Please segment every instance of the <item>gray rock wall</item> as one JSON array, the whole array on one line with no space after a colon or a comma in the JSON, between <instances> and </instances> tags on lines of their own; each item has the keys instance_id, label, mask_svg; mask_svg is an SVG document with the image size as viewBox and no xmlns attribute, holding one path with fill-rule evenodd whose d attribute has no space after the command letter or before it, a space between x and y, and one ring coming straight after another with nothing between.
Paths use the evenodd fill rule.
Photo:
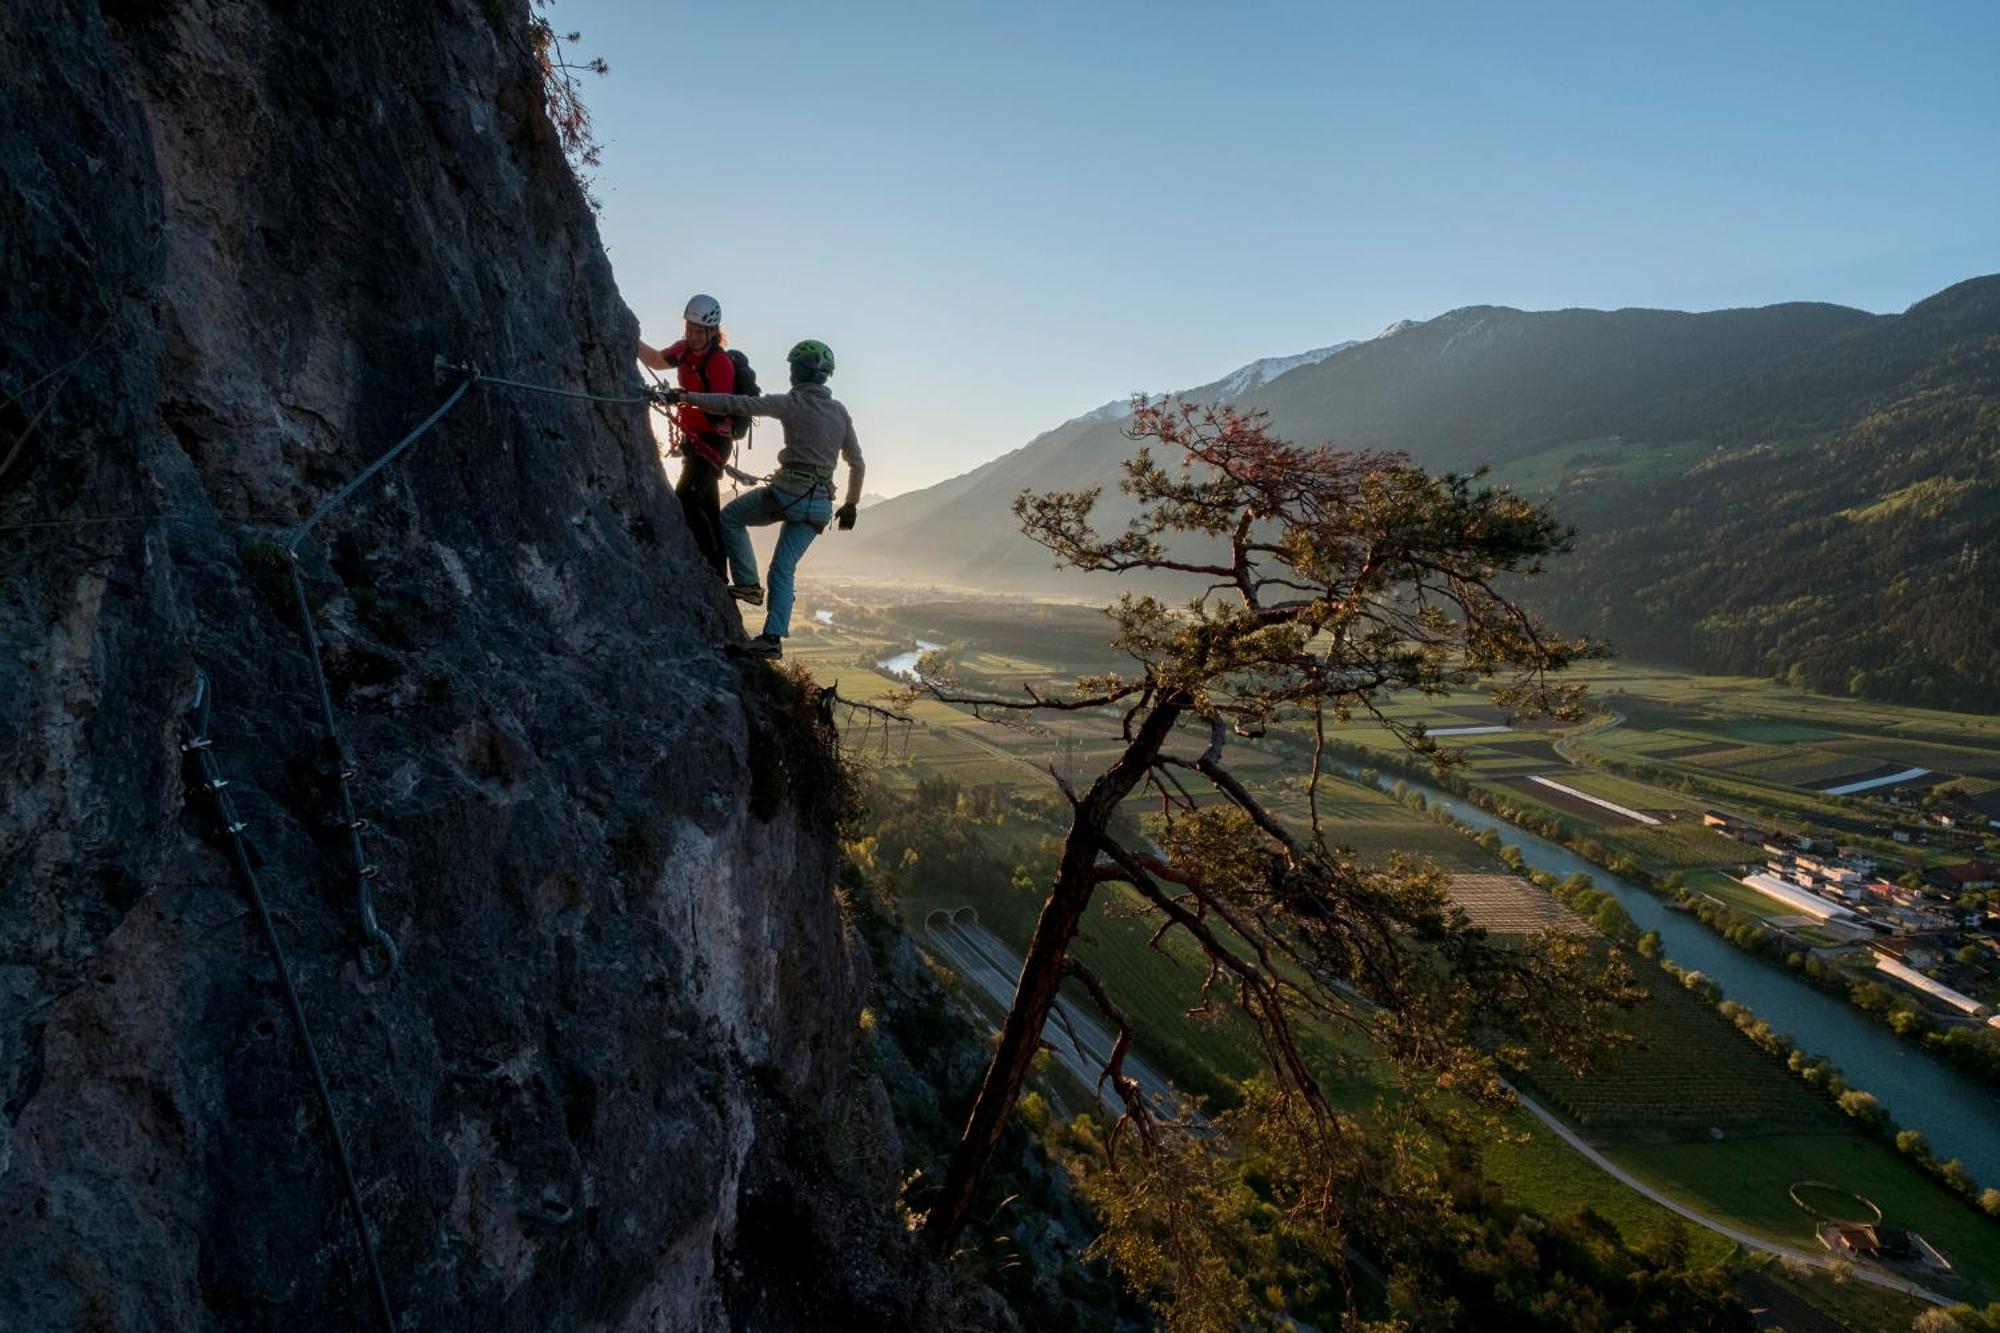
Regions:
<instances>
[{"instance_id":1,"label":"gray rock wall","mask_svg":"<svg viewBox=\"0 0 2000 1333\"><path fill-rule=\"evenodd\" d=\"M316 761L315 695L290 611L280 535L442 400L430 363L442 351L523 380L632 393L634 326L543 113L520 0L279 3L16 0L0 9L0 171L0 673L0 1327L12 1329L368 1328L364 1270L274 970L226 859L186 800L176 730L201 666L215 682L215 751L264 859L263 877L314 1021L406 1328L675 1329L725 1326L738 1187L773 1105L800 1135L833 1113L867 976L833 903L831 815L803 772L770 759L796 718L784 692L719 653L736 622L687 540L641 411L479 389L307 543L305 565L379 876L375 895L403 965L381 981L356 968L354 906Z\"/></svg>"}]
</instances>

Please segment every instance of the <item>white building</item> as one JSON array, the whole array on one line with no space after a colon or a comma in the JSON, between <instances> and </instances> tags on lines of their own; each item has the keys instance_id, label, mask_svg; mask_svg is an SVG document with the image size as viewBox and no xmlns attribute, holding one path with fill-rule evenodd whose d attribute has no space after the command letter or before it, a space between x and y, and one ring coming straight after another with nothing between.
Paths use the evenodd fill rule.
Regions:
<instances>
[{"instance_id":1,"label":"white building","mask_svg":"<svg viewBox=\"0 0 2000 1333\"><path fill-rule=\"evenodd\" d=\"M1941 983L1886 955L1878 954L1876 958L1876 968L1891 976L1970 1016L1977 1017L1988 1013L1988 1006L1977 1000Z\"/></svg>"},{"instance_id":2,"label":"white building","mask_svg":"<svg viewBox=\"0 0 2000 1333\"><path fill-rule=\"evenodd\" d=\"M1759 872L1740 878L1740 882L1776 900L1791 909L1822 921L1838 918L1853 918L1856 914L1846 906L1794 885L1774 874Z\"/></svg>"}]
</instances>

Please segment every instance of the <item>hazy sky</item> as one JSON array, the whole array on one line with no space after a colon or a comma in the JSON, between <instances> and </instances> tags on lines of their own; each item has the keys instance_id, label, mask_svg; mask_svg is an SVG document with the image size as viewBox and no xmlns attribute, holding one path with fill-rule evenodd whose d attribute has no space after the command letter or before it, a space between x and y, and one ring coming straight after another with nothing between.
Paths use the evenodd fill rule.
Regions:
<instances>
[{"instance_id":1,"label":"hazy sky","mask_svg":"<svg viewBox=\"0 0 2000 1333\"><path fill-rule=\"evenodd\" d=\"M1642 5L949 3L662 4L647 0L557 0L550 17L612 70L585 83L602 145L602 228L622 289L651 338L671 336L688 293L710 291L767 384L783 387L783 351L803 336L827 340L841 363L832 385L856 416L874 491L894 493L959 473L1073 414L1130 392L1201 384L1247 361L1356 337L1463 305L1711 308L1813 298L1894 311L1954 281L2000 268L2000 3Z\"/></svg>"}]
</instances>

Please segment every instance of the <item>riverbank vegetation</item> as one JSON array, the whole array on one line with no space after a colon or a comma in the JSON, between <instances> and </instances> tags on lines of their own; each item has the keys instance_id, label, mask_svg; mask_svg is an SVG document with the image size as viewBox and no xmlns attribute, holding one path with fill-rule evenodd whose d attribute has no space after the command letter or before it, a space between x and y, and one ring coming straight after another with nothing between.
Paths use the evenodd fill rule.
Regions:
<instances>
[{"instance_id":1,"label":"riverbank vegetation","mask_svg":"<svg viewBox=\"0 0 2000 1333\"><path fill-rule=\"evenodd\" d=\"M1328 748L1339 760L1375 765L1439 787L1516 826L1545 837L1619 877L1660 892L1731 944L1785 967L1823 991L1848 1000L1861 1013L1990 1086L2000 1089L2000 1029L1935 1016L1907 991L1895 989L1817 952L1819 942L1773 925L1754 909L1757 896L1727 876L1713 873L1714 859L1694 865L1690 859L1647 862L1625 849L1630 840L1494 786L1474 768L1435 765L1379 746L1342 740L1330 742ZM1736 867L1762 853L1696 827L1684 831L1729 844ZM1579 779L1566 772L1565 782Z\"/></svg>"},{"instance_id":2,"label":"riverbank vegetation","mask_svg":"<svg viewBox=\"0 0 2000 1333\"><path fill-rule=\"evenodd\" d=\"M1869 1136L1891 1146L1938 1183L1989 1218L2000 1219L2000 1189L1982 1188L1961 1161L1936 1159L1921 1133L1900 1128L1873 1094L1851 1086L1829 1059L1811 1054L1744 1005L1724 999L1721 987L1713 980L1660 957L1657 936L1641 935L1621 906L1580 872L1565 879L1527 868L1517 848L1503 844L1492 830L1474 832L1441 810L1432 810L1435 817L1494 848L1503 863L1530 877L1614 939L1629 942L1689 992L1707 1002L1755 1048L1790 1070ZM1692 1095L1711 1116L1711 1137L1721 1140L1722 1101L1700 1101L1708 1079L1672 1069L1675 1054L1708 1044L1692 1034L1681 1033L1657 1047L1655 1056L1626 1065L1645 1068L1645 1085L1605 1101L1584 1101L1576 1090L1581 1080L1565 1080L1560 1068L1541 1074L1555 1090L1553 1099L1579 1124L1601 1123L1625 1105L1652 1108L1658 1113L1645 1118L1657 1125L1671 1119L1679 1102ZM1758 1081L1740 1075L1729 1083L1737 1092L1727 1101L1734 1110L1756 1116L1765 1104L1757 1098ZM1419 792L1396 791L1400 800L1418 810L1431 810ZM1593 1090L1601 1098L1619 1078L1616 1070L1599 1077ZM1677 1008L1671 1003L1650 1012L1655 1022ZM2000 1282L2000 1265L1995 1265L1983 1280ZM2000 1237L1977 1237L1978 1245L2000 1242ZM1800 1165L1809 1165L1810 1150Z\"/></svg>"},{"instance_id":3,"label":"riverbank vegetation","mask_svg":"<svg viewBox=\"0 0 2000 1333\"><path fill-rule=\"evenodd\" d=\"M1728 1247L1706 1233L1688 1234L1671 1215L1597 1174L1544 1135L1532 1140L1513 1116L1497 1124L1498 1173L1473 1141L1453 1147L1412 1114L1385 1058L1346 1037L1333 1046L1314 1038L1324 1082L1347 1127L1342 1153L1300 1152L1308 1128L1282 1109L1254 1074L1247 1021L1223 1011L1197 1023L1183 1013L1200 986L1195 960L1148 950L1128 910L1108 901L1086 928L1082 949L1123 1003L1158 1020L1146 1057L1172 1067L1177 1047L1201 1047L1236 1073L1213 1079L1216 1096L1202 1096L1207 1135L1226 1135L1240 1152L1190 1152L1180 1136L1163 1138L1165 1157L1109 1159L1104 1118L1075 1109L1096 1099L1054 1068L1044 1068L1011 1124L1041 1140L1074 1192L1094 1207L1098 1239L1074 1269L1036 1246L1016 1257L998 1222L968 1232L972 1260L983 1274L1023 1263L1037 1275L1090 1293L1089 1320L1113 1307L1092 1275L1111 1272L1143 1303L1173 1313L1171 1327L1279 1327L1299 1317L1335 1327L1352 1296L1365 1315L1427 1328L1658 1329L1751 1327L1735 1296ZM1008 870L1009 848L1033 862L1052 822L1036 801L998 801L931 780L902 793L870 788L871 834L850 845L850 895L869 902L878 973L907 972L878 923L892 913L910 938L923 939L922 920L941 905L972 906L1003 938L1023 928L1018 908L1037 897ZM926 1173L908 1193L919 1209L967 1101L957 1093L936 1102L916 1086L896 1107L916 1125L909 1165ZM911 1060L908 1050L960 1050L959 1074L966 1073L965 1038L948 1035L941 997L963 988L947 985L879 1020L896 1041L883 1060ZM1032 1190L1036 1208L1067 1197L1039 1180L1018 1137L1002 1152L1003 1174L980 1195L996 1217L1014 1216L1001 1190ZM1333 1227L1300 1205L1307 1190L1337 1190L1353 1204ZM981 1010L962 999L949 1006L959 1022ZM1539 1199L1529 1206L1510 1181L1529 1182ZM1172 1226L1162 1207L1192 1210ZM1320 1175L1296 1169L1299 1162L1323 1163Z\"/></svg>"},{"instance_id":4,"label":"riverbank vegetation","mask_svg":"<svg viewBox=\"0 0 2000 1333\"><path fill-rule=\"evenodd\" d=\"M1705 1001L1656 971L1655 998L1622 1016L1634 1039L1631 1054L1595 1076L1586 1096L1619 1109L1605 1122L1565 1109L1573 1124L1622 1164L1690 1205L1783 1243L1816 1249L1810 1221L1783 1194L1789 1182L1836 1168L1840 1180L1883 1202L1902 1223L1914 1226L1987 1283L1980 1253L1999 1250L2000 1232L1922 1176L1885 1140L1845 1116L1782 1060L1744 1039ZM922 920L934 909L971 907L1003 940L1024 941L1038 898L1013 872L1045 853L1054 809L1038 797L995 800L934 782L899 792L874 791L890 841L857 845L865 859L904 866L898 911L913 937L922 940ZM1196 960L1148 949L1143 924L1117 901L1107 901L1085 926L1081 947L1110 990L1157 1034L1140 1052L1220 1116L1241 1107L1243 1082L1254 1071L1249 1024L1227 1011L1195 1022L1184 1015L1200 989ZM1673 1216L1602 1174L1522 1114L1497 1121L1476 1157L1489 1186L1515 1206L1558 1220L1587 1209L1643 1252L1673 1229ZM1456 843L1468 866L1498 870L1500 861L1482 844L1384 794L1348 784L1334 789L1345 826L1403 828L1435 844ZM1645 954L1655 947L1609 896L1578 878L1553 882L1548 887L1603 929ZM1366 1119L1393 1089L1393 1080L1369 1060L1350 1060L1326 1081L1344 1114ZM1702 1086L1733 1081L1753 1096L1755 1114L1701 1116ZM1041 1107L1070 1106L1047 1122L1060 1128L1094 1100L1090 1092L1052 1072ZM1699 1229L1688 1240L1691 1262L1707 1267L1730 1262L1731 1245ZM1550 1066L1537 1063L1525 1075L1528 1089L1561 1105ZM1662 1051L1674 1052L1677 1076L1665 1101L1654 1067ZM1802 1279L1824 1304L1845 1299L1822 1279ZM1633 1112L1651 1099L1663 1108L1656 1122ZM1743 1184L1746 1154L1762 1164L1753 1184ZM982 850L996 864L975 869ZM1934 1225L1955 1209L1954 1225Z\"/></svg>"},{"instance_id":5,"label":"riverbank vegetation","mask_svg":"<svg viewBox=\"0 0 2000 1333\"><path fill-rule=\"evenodd\" d=\"M882 789L908 801L927 778L949 774L964 791L927 819L944 837L944 873L905 872L903 915L916 924L931 907L975 905L984 922L1018 946L1033 923L1035 899L1013 890L1013 870L1049 853L1050 816L1060 800L1050 773L1073 772L1108 750L1116 719L1088 714L1051 719L1039 730L1007 726L925 699L914 706L920 726L871 731L863 743ZM1975 1224L1985 1222L1897 1153L1894 1141L1875 1138L1820 1099L1821 1129L1738 1133L1718 1142L1683 1129L1588 1130L1600 1147L1668 1193L1774 1239L1813 1248L1809 1220L1760 1185L1748 1202L1731 1188L1733 1144L1767 1143L1770 1169L1809 1175L1814 1160L1844 1162L1927 1235L1926 1217L1954 1208ZM1080 947L1120 1001L1145 1012L1147 1028L1174 1034L1143 1053L1180 1087L1195 1089L1205 1104L1227 1111L1254 1062L1246 1058L1247 1027L1227 1014L1199 1023L1183 1018L1199 987L1187 961L1149 948L1143 923L1115 895L1086 923ZM1482 1167L1507 1198L1553 1218L1587 1206L1608 1218L1636 1245L1650 1244L1670 1223L1672 1215L1600 1173L1524 1116L1514 1116L1480 1153ZM1474 840L1423 811L1356 783L1334 783L1322 791L1323 813L1364 860L1410 851L1453 871L1496 871L1505 845L1497 835ZM880 673L854 664L884 660L926 629L901 606L884 608L871 624L840 594L829 624L815 624L798 646L822 678L840 678L845 696L878 700L896 686ZM1002 689L1056 681L1074 666L1010 647L1004 635L1008 614L997 610L952 645L960 663ZM1297 780L1310 756L1310 743L1278 732L1239 745L1252 787L1286 818L1297 818L1304 799ZM1611 919L1618 906L1599 890L1549 881L1601 929L1643 954L1657 943ZM1711 1013L1701 1017L1746 1056L1814 1104L1814 1090ZM1340 1104L1354 1114L1377 1096L1364 1070L1340 1088ZM1691 1243L1700 1263L1721 1263L1732 1248L1711 1233L1697 1230ZM1843 1303L1856 1288L1801 1276L1822 1305ZM1553 762L1545 735L1517 741L1517 762ZM975 870L961 834L1009 867L1005 873ZM1454 720L1465 725L1500 725L1497 714L1468 702ZM1089 1090L1068 1086L1062 1123L1091 1100ZM1937 1236L1955 1255L1967 1241ZM1146 803L1132 802L1129 817L1143 817ZM1629 1019L1664 1010L1644 1004ZM1884 1295L1854 1304L1892 1304ZM1857 1315L1853 1328L1878 1327ZM1975 1250L1991 1240L1974 1231Z\"/></svg>"}]
</instances>

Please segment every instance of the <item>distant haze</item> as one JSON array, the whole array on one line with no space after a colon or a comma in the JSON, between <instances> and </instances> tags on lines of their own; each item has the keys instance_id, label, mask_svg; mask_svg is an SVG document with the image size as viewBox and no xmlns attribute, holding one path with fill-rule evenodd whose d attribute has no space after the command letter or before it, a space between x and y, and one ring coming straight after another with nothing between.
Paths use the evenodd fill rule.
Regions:
<instances>
[{"instance_id":1,"label":"distant haze","mask_svg":"<svg viewBox=\"0 0 2000 1333\"><path fill-rule=\"evenodd\" d=\"M1262 410L1283 438L1403 452L1425 467L1462 472L1492 464L1491 479L1551 501L1578 541L1525 595L1563 630L1607 638L1635 657L1726 673L1775 676L1809 689L1953 708L2000 708L2000 582L1985 575L2000 559L2000 448L1990 424L2000 417L2000 274L1959 282L1894 316L1818 302L1694 314L1649 310L1532 312L1471 306L1326 354L1248 368L1186 391L1186 399ZM1010 505L1021 490L1099 491L1099 527L1116 531L1135 510L1118 485L1134 445L1122 405L1077 416L962 475L873 507L857 539L829 541L813 552L816 575L1103 600L1137 580L1051 568L1049 552L1024 538ZM1199 581L1152 580L1145 590L1185 597Z\"/></svg>"},{"instance_id":2,"label":"distant haze","mask_svg":"<svg viewBox=\"0 0 2000 1333\"><path fill-rule=\"evenodd\" d=\"M2000 6L1981 2L1896 5L1475 6L1126 4L660 6L628 0L557 0L553 22L584 33L577 57L607 56L613 73L584 81L605 148L596 187L616 276L652 338L669 337L692 290L718 295L737 341L779 386L783 350L801 336L825 338L841 357L834 388L853 407L871 463L869 489L892 494L958 474L1093 406L1141 390L1198 384L1256 359L1324 346L1469 304L1709 309L1808 299L1892 312L1964 275L1992 270L2000 196L1991 136L2000 119Z\"/></svg>"}]
</instances>

